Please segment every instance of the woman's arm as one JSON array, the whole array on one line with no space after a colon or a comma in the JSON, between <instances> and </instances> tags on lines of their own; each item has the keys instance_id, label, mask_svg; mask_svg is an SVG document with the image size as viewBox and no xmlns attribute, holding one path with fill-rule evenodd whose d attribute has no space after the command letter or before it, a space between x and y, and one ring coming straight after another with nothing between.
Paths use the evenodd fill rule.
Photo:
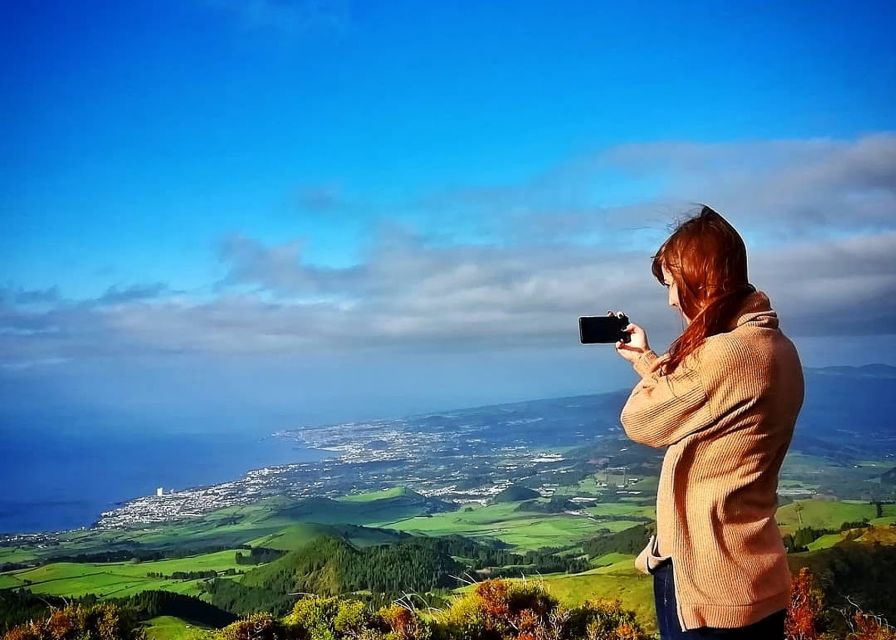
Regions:
<instances>
[{"instance_id":1,"label":"woman's arm","mask_svg":"<svg viewBox=\"0 0 896 640\"><path fill-rule=\"evenodd\" d=\"M656 448L668 446L693 433L711 425L715 420L705 389L697 371L680 366L671 374L661 375L651 369L658 356L649 350L632 363L643 377L631 393L621 413L621 422L626 433L633 441Z\"/></svg>"},{"instance_id":2,"label":"woman's arm","mask_svg":"<svg viewBox=\"0 0 896 640\"><path fill-rule=\"evenodd\" d=\"M715 417L710 406L705 386L697 370L688 366L693 359L688 358L670 374L662 375L656 370L662 359L650 348L645 329L635 324L629 324L624 330L632 335L628 344L620 341L616 344L617 353L631 363L642 379L633 390L621 413L621 422L627 434L633 441L657 448L671 445L687 435L713 424Z\"/></svg>"}]
</instances>

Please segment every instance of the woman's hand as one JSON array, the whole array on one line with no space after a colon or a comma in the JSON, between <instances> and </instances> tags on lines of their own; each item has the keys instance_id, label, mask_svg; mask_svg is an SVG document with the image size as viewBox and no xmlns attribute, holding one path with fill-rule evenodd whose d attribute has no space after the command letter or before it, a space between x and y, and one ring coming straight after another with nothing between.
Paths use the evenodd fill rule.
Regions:
<instances>
[{"instance_id":1,"label":"woman's hand","mask_svg":"<svg viewBox=\"0 0 896 640\"><path fill-rule=\"evenodd\" d=\"M641 354L650 349L646 332L643 328L635 324L630 323L622 330L632 335L630 340L627 344L621 340L617 341L615 346L618 354L622 357L630 362L634 362Z\"/></svg>"}]
</instances>

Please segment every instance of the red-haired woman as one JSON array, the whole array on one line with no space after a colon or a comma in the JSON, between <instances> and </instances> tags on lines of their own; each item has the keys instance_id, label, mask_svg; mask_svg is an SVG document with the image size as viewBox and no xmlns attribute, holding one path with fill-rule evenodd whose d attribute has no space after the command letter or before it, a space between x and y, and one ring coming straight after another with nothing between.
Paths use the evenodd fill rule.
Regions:
<instances>
[{"instance_id":1,"label":"red-haired woman","mask_svg":"<svg viewBox=\"0 0 896 640\"><path fill-rule=\"evenodd\" d=\"M651 350L643 327L629 324L630 343L617 342L616 351L642 376L623 408L620 420L629 438L646 446L666 448L657 491L657 531L634 562L639 571L653 575L658 622L663 640L675 638L743 638L782 639L791 586L791 576L776 519L778 477L804 397L804 382L798 352L782 331L767 296L748 282L746 248L737 231L718 213L705 205L699 214L681 223L653 257L652 273L668 290L668 304L679 310L688 326L662 357Z\"/></svg>"}]
</instances>

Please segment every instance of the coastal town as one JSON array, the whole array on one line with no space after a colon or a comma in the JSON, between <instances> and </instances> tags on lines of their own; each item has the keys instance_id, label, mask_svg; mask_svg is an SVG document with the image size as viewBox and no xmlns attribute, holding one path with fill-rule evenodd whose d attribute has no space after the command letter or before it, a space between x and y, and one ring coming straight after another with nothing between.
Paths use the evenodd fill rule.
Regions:
<instances>
[{"instance_id":1,"label":"coastal town","mask_svg":"<svg viewBox=\"0 0 896 640\"><path fill-rule=\"evenodd\" d=\"M266 467L249 471L239 479L204 487L177 489L135 499L102 513L95 527L113 529L194 518L224 507L251 504L272 495L294 499L314 497L335 497L402 485L424 495L460 505L483 504L513 483L524 482L548 498L567 475L607 468L612 457L605 457L591 463L574 447L607 439L608 450L626 452L628 447L613 423L600 428L569 424L568 414L559 419L544 415L537 401L501 415L474 410L407 418L344 423L284 431L274 434L287 446L296 445L329 453L323 460ZM611 488L637 495L642 492L633 487L639 479L622 473L622 479ZM573 496L586 503L595 496ZM599 480L597 486L609 484Z\"/></svg>"}]
</instances>

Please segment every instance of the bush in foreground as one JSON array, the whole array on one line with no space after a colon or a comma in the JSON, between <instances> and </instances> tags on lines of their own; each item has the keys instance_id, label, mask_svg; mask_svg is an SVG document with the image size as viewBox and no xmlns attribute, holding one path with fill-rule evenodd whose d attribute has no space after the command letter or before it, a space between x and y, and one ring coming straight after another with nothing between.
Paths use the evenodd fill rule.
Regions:
<instances>
[{"instance_id":1,"label":"bush in foreground","mask_svg":"<svg viewBox=\"0 0 896 640\"><path fill-rule=\"evenodd\" d=\"M87 606L69 606L52 611L45 619L34 621L14 627L4 634L3 640L146 640L145 630L130 612L110 603Z\"/></svg>"},{"instance_id":2,"label":"bush in foreground","mask_svg":"<svg viewBox=\"0 0 896 640\"><path fill-rule=\"evenodd\" d=\"M422 611L396 603L369 614L363 602L336 597L309 596L297 602L292 611L281 622L270 616L251 616L233 624L218 633L218 640L579 640L648 640L648 636L637 623L632 612L623 610L619 601L591 601L573 608L563 606L538 582L516 582L497 579L477 583L471 591L455 599L445 609Z\"/></svg>"},{"instance_id":3,"label":"bush in foreground","mask_svg":"<svg viewBox=\"0 0 896 640\"><path fill-rule=\"evenodd\" d=\"M853 605L851 609L826 608L823 591L815 575L807 568L803 567L794 577L790 603L785 621L785 635L788 640L896 640L896 630L887 623L883 618L863 612L858 606Z\"/></svg>"},{"instance_id":4,"label":"bush in foreground","mask_svg":"<svg viewBox=\"0 0 896 640\"><path fill-rule=\"evenodd\" d=\"M635 620L634 612L622 610L620 600L589 601L580 606L569 608L562 605L546 591L541 583L532 581L512 582L501 580L479 582L471 592L455 600L448 608L432 614L438 635L450 640L559 640L581 638L592 640L641 640L649 637Z\"/></svg>"},{"instance_id":5,"label":"bush in foreground","mask_svg":"<svg viewBox=\"0 0 896 640\"><path fill-rule=\"evenodd\" d=\"M648 640L648 636L635 620L634 613L623 609L619 600L596 600L574 607L566 607L549 594L541 582L494 579L478 583L443 608L420 610L397 602L371 613L364 601L340 597L308 596L295 603L290 613L281 619L266 613L252 614L210 634L214 640ZM802 568L794 578L792 596L785 624L787 640L896 640L896 631L883 618L866 613L851 601L848 608L826 607L824 593L810 569ZM146 632L137 620L136 610L109 603L88 605L71 605L53 610L46 618L15 626L2 636L2 640L146 640Z\"/></svg>"}]
</instances>

